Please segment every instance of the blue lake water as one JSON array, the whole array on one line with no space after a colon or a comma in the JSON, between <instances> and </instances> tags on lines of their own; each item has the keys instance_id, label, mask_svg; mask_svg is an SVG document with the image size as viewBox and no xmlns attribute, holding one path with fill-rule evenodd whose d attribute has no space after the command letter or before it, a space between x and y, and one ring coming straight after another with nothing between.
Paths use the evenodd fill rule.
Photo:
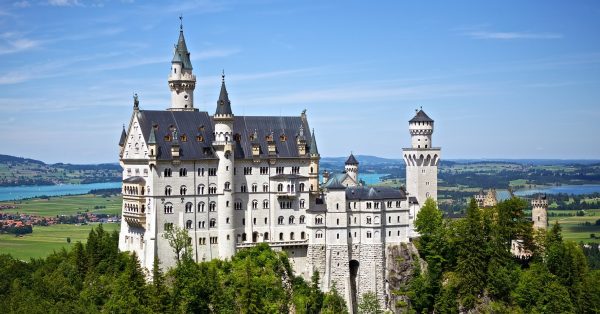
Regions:
<instances>
[{"instance_id":1,"label":"blue lake water","mask_svg":"<svg viewBox=\"0 0 600 314\"><path fill-rule=\"evenodd\" d=\"M366 185L370 185L375 184L380 182L382 177L386 176L389 174L369 173L359 173L359 180L363 180L364 181Z\"/></svg>"},{"instance_id":2,"label":"blue lake water","mask_svg":"<svg viewBox=\"0 0 600 314\"><path fill-rule=\"evenodd\" d=\"M516 196L528 196L539 193L552 194L558 194L562 193L569 194L579 195L583 194L600 193L600 185L562 185L536 189L530 189L514 191ZM504 190L497 191L497 196L500 200L507 199L509 195L508 191Z\"/></svg>"},{"instance_id":3,"label":"blue lake water","mask_svg":"<svg viewBox=\"0 0 600 314\"><path fill-rule=\"evenodd\" d=\"M102 189L121 188L121 182L109 182L105 183L79 184L46 185L42 186L24 186L4 187L0 187L0 201L11 200L16 200L41 196L55 196L66 195L85 194L94 189Z\"/></svg>"}]
</instances>

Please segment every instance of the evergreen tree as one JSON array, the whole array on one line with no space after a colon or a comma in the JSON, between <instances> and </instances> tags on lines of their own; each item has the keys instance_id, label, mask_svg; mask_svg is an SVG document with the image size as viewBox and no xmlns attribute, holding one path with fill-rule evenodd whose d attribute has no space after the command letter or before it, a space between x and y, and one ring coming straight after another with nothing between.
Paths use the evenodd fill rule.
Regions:
<instances>
[{"instance_id":1,"label":"evergreen tree","mask_svg":"<svg viewBox=\"0 0 600 314\"><path fill-rule=\"evenodd\" d=\"M329 292L325 293L321 314L339 314L348 313L347 307L343 297L339 295L335 282L334 282Z\"/></svg>"},{"instance_id":2,"label":"evergreen tree","mask_svg":"<svg viewBox=\"0 0 600 314\"><path fill-rule=\"evenodd\" d=\"M377 314L382 313L381 306L380 308L379 302L376 295L371 291L368 292L362 295L361 301L358 305L358 313L361 314Z\"/></svg>"}]
</instances>

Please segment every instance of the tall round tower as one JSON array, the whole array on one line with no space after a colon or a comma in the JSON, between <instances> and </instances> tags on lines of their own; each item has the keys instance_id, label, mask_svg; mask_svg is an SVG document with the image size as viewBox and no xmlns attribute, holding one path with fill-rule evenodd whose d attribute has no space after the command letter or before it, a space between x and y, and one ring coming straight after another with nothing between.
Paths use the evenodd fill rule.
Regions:
<instances>
[{"instance_id":1,"label":"tall round tower","mask_svg":"<svg viewBox=\"0 0 600 314\"><path fill-rule=\"evenodd\" d=\"M358 169L359 163L356 159L352 153L351 154L345 163L345 170L346 174L350 177L358 184Z\"/></svg>"},{"instance_id":2,"label":"tall round tower","mask_svg":"<svg viewBox=\"0 0 600 314\"><path fill-rule=\"evenodd\" d=\"M180 32L178 41L175 48L171 69L168 80L169 87L171 92L171 107L167 110L177 110L181 111L190 110L195 110L193 106L193 101L196 78L192 71L193 70L190 58L190 53L188 52L184 37L182 25L180 25Z\"/></svg>"},{"instance_id":3,"label":"tall round tower","mask_svg":"<svg viewBox=\"0 0 600 314\"><path fill-rule=\"evenodd\" d=\"M218 237L219 257L223 259L230 258L235 254L236 246L233 198L234 174L233 176L234 167L233 130L234 117L226 88L223 74L220 94L217 104L217 108L213 118L215 125L215 139L213 143L214 148L219 161L217 169L218 187L217 186L218 202Z\"/></svg>"},{"instance_id":4,"label":"tall round tower","mask_svg":"<svg viewBox=\"0 0 600 314\"><path fill-rule=\"evenodd\" d=\"M432 137L434 126L434 121L425 114L423 110L418 110L414 118L409 121L409 131L411 135L411 142L412 148L423 149L432 148Z\"/></svg>"},{"instance_id":5,"label":"tall round tower","mask_svg":"<svg viewBox=\"0 0 600 314\"><path fill-rule=\"evenodd\" d=\"M548 225L547 213L548 205L548 201L545 195L540 195L538 198L531 201L532 209L532 217L533 225L534 229L539 229L546 230Z\"/></svg>"}]
</instances>

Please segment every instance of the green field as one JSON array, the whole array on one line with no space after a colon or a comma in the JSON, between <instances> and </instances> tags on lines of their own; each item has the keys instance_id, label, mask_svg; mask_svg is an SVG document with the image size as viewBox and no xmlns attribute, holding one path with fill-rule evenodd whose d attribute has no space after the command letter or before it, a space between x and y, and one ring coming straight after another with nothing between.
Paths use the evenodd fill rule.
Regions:
<instances>
[{"instance_id":1,"label":"green field","mask_svg":"<svg viewBox=\"0 0 600 314\"><path fill-rule=\"evenodd\" d=\"M116 196L104 197L90 194L84 195L51 197L48 199L39 199L39 198L15 202L11 201L5 202L0 202L0 205L16 205L18 209L9 209L1 211L4 213L23 213L33 215L48 217L55 217L58 215L74 215L80 212L90 211L94 213L115 215L121 213L122 196ZM105 206L105 208L95 209L98 206Z\"/></svg>"},{"instance_id":2,"label":"green field","mask_svg":"<svg viewBox=\"0 0 600 314\"><path fill-rule=\"evenodd\" d=\"M25 235L21 237L16 237L15 235L5 234L0 235L0 254L10 254L17 259L28 260L31 258L40 258L46 256L54 251L58 251L62 248L70 248L78 241L85 242L92 227L97 227L99 224L77 225L53 225L45 227L39 226L34 226L33 233ZM112 224L103 224L103 228L107 231L111 232L115 230L118 231L120 224L110 223ZM71 237L71 243L67 244L67 237Z\"/></svg>"},{"instance_id":3,"label":"green field","mask_svg":"<svg viewBox=\"0 0 600 314\"><path fill-rule=\"evenodd\" d=\"M564 239L578 242L582 241L586 243L600 243L600 226L594 225L596 220L600 219L600 213L594 212L595 215L564 217L549 217L549 222L551 226L556 221L558 221L562 228L562 234ZM593 232L599 238L593 239L590 236ZM582 225L586 222L590 222L593 225L589 226Z\"/></svg>"}]
</instances>

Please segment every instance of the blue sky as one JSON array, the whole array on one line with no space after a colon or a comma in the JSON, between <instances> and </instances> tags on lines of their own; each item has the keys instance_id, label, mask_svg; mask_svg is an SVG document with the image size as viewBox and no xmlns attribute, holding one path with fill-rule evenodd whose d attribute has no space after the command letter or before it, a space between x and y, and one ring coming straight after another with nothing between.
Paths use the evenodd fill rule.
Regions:
<instances>
[{"instance_id":1,"label":"blue sky","mask_svg":"<svg viewBox=\"0 0 600 314\"><path fill-rule=\"evenodd\" d=\"M195 94L195 107L213 113L218 95L221 69L225 69L232 106L236 115L298 115L306 108L311 126L316 130L321 156L341 156L353 153L399 158L402 148L409 145L407 122L420 105L436 122L434 146L442 146L444 158L600 158L600 1L381 1L167 1L0 0L0 153L34 158L49 162L93 163L117 161L120 126L130 120L133 92L139 93L141 109L163 109L169 106L169 92L166 81L179 27L179 14L183 14L184 29L198 83Z\"/></svg>"}]
</instances>

